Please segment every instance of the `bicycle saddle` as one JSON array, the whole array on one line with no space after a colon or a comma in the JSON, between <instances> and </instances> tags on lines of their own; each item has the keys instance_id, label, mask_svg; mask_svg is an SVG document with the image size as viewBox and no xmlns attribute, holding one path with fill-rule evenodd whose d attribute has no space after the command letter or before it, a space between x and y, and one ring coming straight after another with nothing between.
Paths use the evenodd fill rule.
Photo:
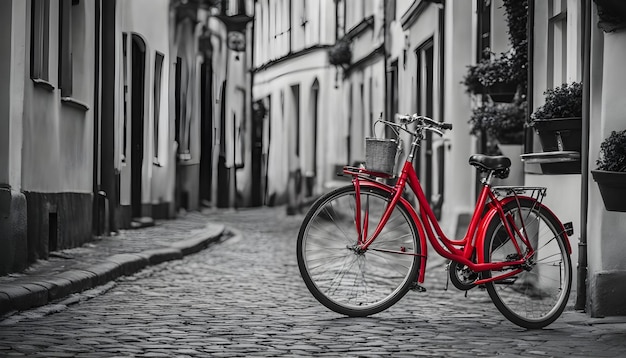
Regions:
<instances>
[{"instance_id":1,"label":"bicycle saddle","mask_svg":"<svg viewBox=\"0 0 626 358\"><path fill-rule=\"evenodd\" d=\"M511 165L511 161L508 157L504 156L490 156L482 154L473 154L469 159L469 164L477 168L481 171L493 171L495 176L499 178L506 178L509 173L509 169Z\"/></svg>"}]
</instances>

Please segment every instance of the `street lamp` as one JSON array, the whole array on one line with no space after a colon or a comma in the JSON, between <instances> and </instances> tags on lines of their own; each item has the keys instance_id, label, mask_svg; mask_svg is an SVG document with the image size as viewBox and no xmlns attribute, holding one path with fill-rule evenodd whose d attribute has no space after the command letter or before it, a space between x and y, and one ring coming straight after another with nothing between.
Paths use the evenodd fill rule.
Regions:
<instances>
[{"instance_id":1,"label":"street lamp","mask_svg":"<svg viewBox=\"0 0 626 358\"><path fill-rule=\"evenodd\" d=\"M245 51L246 45L246 40L245 31L246 25L254 18L244 14L238 14L229 16L225 15L220 15L214 16L225 24L227 31L227 44L228 48L236 52L240 52Z\"/></svg>"}]
</instances>

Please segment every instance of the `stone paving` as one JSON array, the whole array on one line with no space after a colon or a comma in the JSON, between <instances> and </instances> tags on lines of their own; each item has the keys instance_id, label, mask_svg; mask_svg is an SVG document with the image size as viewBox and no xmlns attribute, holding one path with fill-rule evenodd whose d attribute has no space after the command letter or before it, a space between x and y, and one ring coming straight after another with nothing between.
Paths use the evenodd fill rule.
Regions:
<instances>
[{"instance_id":1,"label":"stone paving","mask_svg":"<svg viewBox=\"0 0 626 358\"><path fill-rule=\"evenodd\" d=\"M24 272L0 277L0 316L14 311L28 309L62 299L71 294L83 291L108 282L120 276L132 274L150 265L182 257L187 254L199 251L222 237L224 225L206 220L207 216L197 212L180 213L176 220L158 221L157 225L139 230L123 230L114 236L97 238L81 247L53 252L48 260L39 260Z\"/></svg>"},{"instance_id":2,"label":"stone paving","mask_svg":"<svg viewBox=\"0 0 626 358\"><path fill-rule=\"evenodd\" d=\"M405 356L464 357L475 356L496 357L613 357L626 355L626 319L591 319L569 307L560 319L544 330L526 331L508 322L494 307L486 292L476 289L465 294L452 288L444 290L446 276L443 260L429 259L424 293L412 292L385 312L366 318L347 318L329 311L315 300L307 290L299 274L295 256L295 240L302 215L286 216L284 207L236 211L209 211L197 215L199 226L204 221L225 226L228 233L222 241L184 258L147 267L136 274L127 276L42 307L10 315L0 322L0 356L67 357L103 357L312 356L347 357ZM158 235L159 224L149 237Z\"/></svg>"}]
</instances>

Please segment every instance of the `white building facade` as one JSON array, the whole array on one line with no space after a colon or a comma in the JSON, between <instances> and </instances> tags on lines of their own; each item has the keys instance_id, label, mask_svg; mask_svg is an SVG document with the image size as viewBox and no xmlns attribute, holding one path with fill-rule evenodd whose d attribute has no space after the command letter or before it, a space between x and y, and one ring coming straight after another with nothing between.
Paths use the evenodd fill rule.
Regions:
<instances>
[{"instance_id":1,"label":"white building facade","mask_svg":"<svg viewBox=\"0 0 626 358\"><path fill-rule=\"evenodd\" d=\"M261 170L255 179L263 183L261 193L263 205L287 204L289 211L297 210L304 200L322 192L325 183L334 178L335 165L339 159L337 139L341 134L339 113L343 111L341 103L334 101L341 93L335 86L335 69L329 65L327 51L329 45L335 43L335 3L331 1L273 1L263 0L255 2L253 65L253 100L258 112L255 127L260 137L256 145L262 152Z\"/></svg>"}]
</instances>

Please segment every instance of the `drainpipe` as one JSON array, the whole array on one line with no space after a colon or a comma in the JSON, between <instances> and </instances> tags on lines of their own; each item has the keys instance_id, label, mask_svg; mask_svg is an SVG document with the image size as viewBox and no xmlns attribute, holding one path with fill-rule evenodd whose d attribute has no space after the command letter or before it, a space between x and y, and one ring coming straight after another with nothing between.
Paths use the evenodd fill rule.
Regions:
<instances>
[{"instance_id":1,"label":"drainpipe","mask_svg":"<svg viewBox=\"0 0 626 358\"><path fill-rule=\"evenodd\" d=\"M95 7L95 28L94 41L95 45L94 62L94 93L93 112L94 116L93 133L93 153L92 176L92 207L92 234L97 235L101 235L103 230L100 224L100 218L104 213L99 210L99 203L100 199L98 195L100 182L99 175L99 139L100 115L99 111L100 85L100 70L99 66L100 62L100 12L101 2L96 0Z\"/></svg>"},{"instance_id":2,"label":"drainpipe","mask_svg":"<svg viewBox=\"0 0 626 358\"><path fill-rule=\"evenodd\" d=\"M116 0L101 0L101 43L101 62L100 69L102 73L101 85L99 90L101 103L100 108L100 160L100 188L106 195L108 199L108 211L105 215L108 219L108 227L105 223L106 231L118 232L118 223L115 216L118 205L118 189L116 185L114 150L115 144L115 102L115 85L114 74L116 57L115 26Z\"/></svg>"},{"instance_id":3,"label":"drainpipe","mask_svg":"<svg viewBox=\"0 0 626 358\"><path fill-rule=\"evenodd\" d=\"M579 243L578 247L579 251L577 289L577 296L575 305L575 309L580 310L584 310L586 306L587 284L587 269L588 265L587 256L587 230L588 208L589 163L589 127L590 105L590 82L591 78L590 73L591 65L590 61L591 53L591 13L592 11L591 0L585 0L582 7L583 17L583 99L582 126L581 169L581 229Z\"/></svg>"},{"instance_id":4,"label":"drainpipe","mask_svg":"<svg viewBox=\"0 0 626 358\"><path fill-rule=\"evenodd\" d=\"M528 116L534 107L533 86L534 88L534 18L535 0L529 0L528 3L527 26L527 37L528 41L527 52L527 59L528 63L527 74L527 106ZM524 154L531 153L533 152L533 128L526 126L525 129L525 133Z\"/></svg>"},{"instance_id":5,"label":"drainpipe","mask_svg":"<svg viewBox=\"0 0 626 358\"><path fill-rule=\"evenodd\" d=\"M388 7L386 1L383 6L383 65L384 67L383 72L384 94L384 99L383 112L385 112L387 118L392 118L389 112L390 107L389 102L389 97L388 95L389 91L387 71L388 71L388 58L389 52L387 47L389 46L388 39L389 34L388 27L391 24L388 20ZM374 133L371 134L374 135Z\"/></svg>"}]
</instances>

